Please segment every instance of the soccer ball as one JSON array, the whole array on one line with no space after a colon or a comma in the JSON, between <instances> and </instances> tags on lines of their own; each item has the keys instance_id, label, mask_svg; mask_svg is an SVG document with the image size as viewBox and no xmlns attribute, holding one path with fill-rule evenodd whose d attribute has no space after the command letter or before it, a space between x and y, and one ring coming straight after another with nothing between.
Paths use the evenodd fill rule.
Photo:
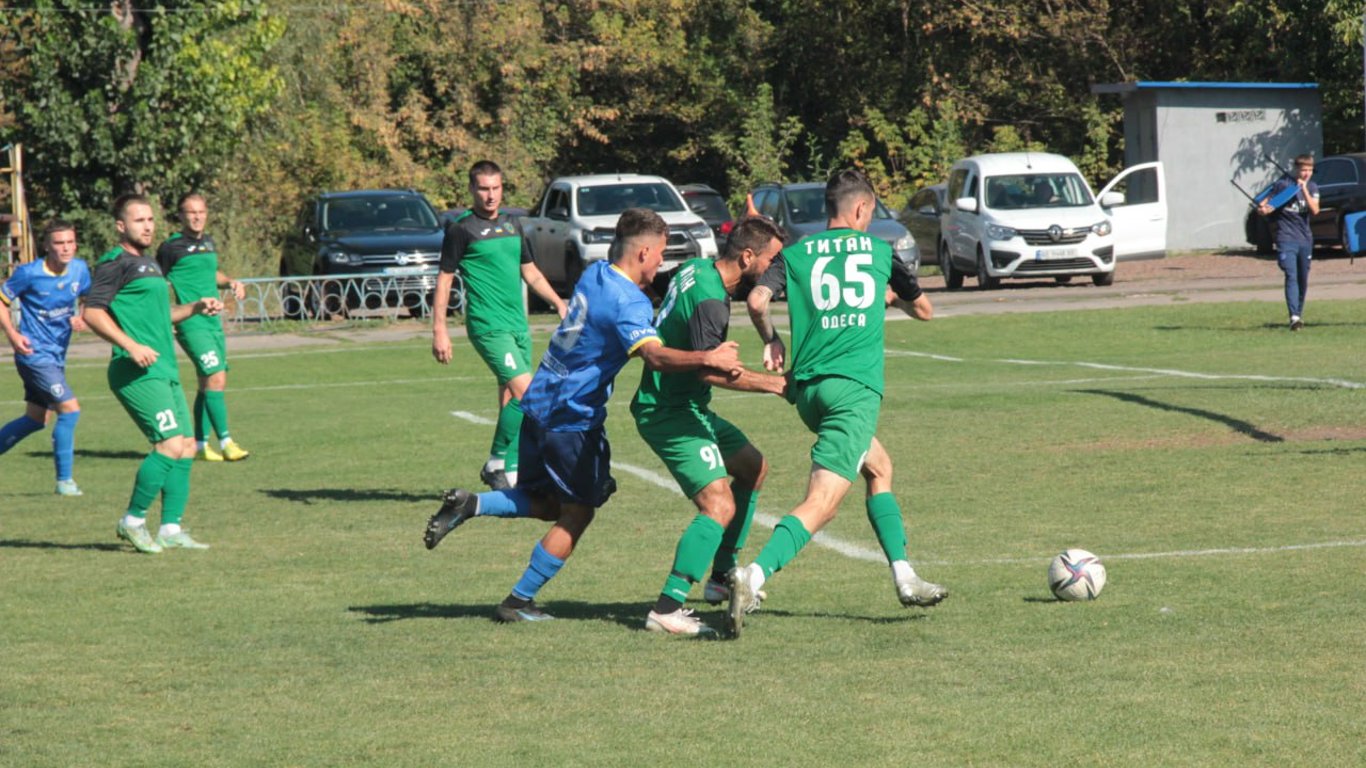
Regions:
<instances>
[{"instance_id":1,"label":"soccer ball","mask_svg":"<svg viewBox=\"0 0 1366 768\"><path fill-rule=\"evenodd\" d=\"M1106 568L1095 555L1088 551L1080 549L1067 549L1052 560L1048 573L1048 580L1051 591L1059 600L1070 601L1093 600L1100 594L1106 582Z\"/></svg>"}]
</instances>

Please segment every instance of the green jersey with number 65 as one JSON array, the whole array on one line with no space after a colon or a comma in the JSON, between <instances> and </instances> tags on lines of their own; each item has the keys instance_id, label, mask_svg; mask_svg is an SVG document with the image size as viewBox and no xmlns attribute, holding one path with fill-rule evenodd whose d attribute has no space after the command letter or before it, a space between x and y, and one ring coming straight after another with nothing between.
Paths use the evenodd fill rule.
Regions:
<instances>
[{"instance_id":1,"label":"green jersey with number 65","mask_svg":"<svg viewBox=\"0 0 1366 768\"><path fill-rule=\"evenodd\" d=\"M891 276L893 255L890 245L880 238L850 229L833 229L803 238L784 249L758 282L776 293L785 285L790 315L791 337L788 366L797 382L833 375L856 380L882 395L884 383L884 344L885 290Z\"/></svg>"}]
</instances>

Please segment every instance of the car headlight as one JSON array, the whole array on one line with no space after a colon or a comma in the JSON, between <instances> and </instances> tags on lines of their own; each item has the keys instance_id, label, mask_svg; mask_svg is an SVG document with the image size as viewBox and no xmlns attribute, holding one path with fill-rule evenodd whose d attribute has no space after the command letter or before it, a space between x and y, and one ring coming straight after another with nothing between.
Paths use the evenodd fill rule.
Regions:
<instances>
[{"instance_id":1,"label":"car headlight","mask_svg":"<svg viewBox=\"0 0 1366 768\"><path fill-rule=\"evenodd\" d=\"M688 225L687 232L694 240L701 240L708 239L713 237L713 233L709 225L702 223Z\"/></svg>"},{"instance_id":2,"label":"car headlight","mask_svg":"<svg viewBox=\"0 0 1366 768\"><path fill-rule=\"evenodd\" d=\"M907 251L915 249L916 245L913 235L908 234L899 238L894 243L892 248L896 251Z\"/></svg>"},{"instance_id":3,"label":"car headlight","mask_svg":"<svg viewBox=\"0 0 1366 768\"><path fill-rule=\"evenodd\" d=\"M988 224L985 229L986 234L990 239L997 240L1008 240L1013 238L1017 235L1017 231L1012 228L995 224Z\"/></svg>"},{"instance_id":4,"label":"car headlight","mask_svg":"<svg viewBox=\"0 0 1366 768\"><path fill-rule=\"evenodd\" d=\"M595 229L586 229L581 231L581 238L584 244L588 245L606 243L611 243L614 239L615 233L613 229L601 228Z\"/></svg>"},{"instance_id":5,"label":"car headlight","mask_svg":"<svg viewBox=\"0 0 1366 768\"><path fill-rule=\"evenodd\" d=\"M1112 226L1110 221L1106 219L1092 226L1090 231L1099 236L1108 236L1112 231Z\"/></svg>"},{"instance_id":6,"label":"car headlight","mask_svg":"<svg viewBox=\"0 0 1366 768\"><path fill-rule=\"evenodd\" d=\"M331 249L326 254L327 260L336 265L357 265L361 264L363 260L361 256L339 249Z\"/></svg>"}]
</instances>

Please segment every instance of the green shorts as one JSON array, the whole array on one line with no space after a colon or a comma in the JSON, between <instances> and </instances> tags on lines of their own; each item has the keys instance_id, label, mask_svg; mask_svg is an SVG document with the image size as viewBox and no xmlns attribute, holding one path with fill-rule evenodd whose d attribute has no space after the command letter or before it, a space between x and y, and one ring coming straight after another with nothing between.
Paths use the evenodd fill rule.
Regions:
<instances>
[{"instance_id":1,"label":"green shorts","mask_svg":"<svg viewBox=\"0 0 1366 768\"><path fill-rule=\"evenodd\" d=\"M877 392L858 382L838 376L828 376L797 383L796 406L803 423L818 436L811 452L812 462L853 482L858 480L860 470L875 436L882 398Z\"/></svg>"},{"instance_id":2,"label":"green shorts","mask_svg":"<svg viewBox=\"0 0 1366 768\"><path fill-rule=\"evenodd\" d=\"M219 319L210 317L196 318L192 317L176 326L176 337L180 345L190 358L198 375L204 377L229 369L227 364L225 335ZM207 323L199 322L192 323L193 320L207 320Z\"/></svg>"},{"instance_id":3,"label":"green shorts","mask_svg":"<svg viewBox=\"0 0 1366 768\"><path fill-rule=\"evenodd\" d=\"M724 460L749 444L748 438L734 425L708 410L700 411L688 408L637 409L633 407L638 433L663 462L686 496L691 499L712 482L728 476Z\"/></svg>"},{"instance_id":4,"label":"green shorts","mask_svg":"<svg viewBox=\"0 0 1366 768\"><path fill-rule=\"evenodd\" d=\"M142 378L114 391L116 397L139 428L151 443L158 443L176 436L193 436L191 417L180 381L160 378Z\"/></svg>"},{"instance_id":5,"label":"green shorts","mask_svg":"<svg viewBox=\"0 0 1366 768\"><path fill-rule=\"evenodd\" d=\"M520 375L531 374L531 337L529 332L500 331L496 332L472 333L468 337L472 345L481 358L497 378L499 384L504 385Z\"/></svg>"}]
</instances>

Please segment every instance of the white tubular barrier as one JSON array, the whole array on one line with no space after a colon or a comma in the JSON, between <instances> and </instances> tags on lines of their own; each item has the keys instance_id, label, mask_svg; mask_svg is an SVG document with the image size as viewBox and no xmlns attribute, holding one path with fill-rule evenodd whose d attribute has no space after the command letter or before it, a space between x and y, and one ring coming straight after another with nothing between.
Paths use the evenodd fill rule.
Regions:
<instances>
[{"instance_id":1,"label":"white tubular barrier","mask_svg":"<svg viewBox=\"0 0 1366 768\"><path fill-rule=\"evenodd\" d=\"M413 317L426 317L431 314L437 272L432 268L410 274L363 274L241 279L246 295L242 301L235 300L230 291L222 291L225 323L240 325L278 320L324 321L355 317L396 319L405 313ZM465 293L462 278L457 274L450 293L449 312L463 313Z\"/></svg>"}]
</instances>

